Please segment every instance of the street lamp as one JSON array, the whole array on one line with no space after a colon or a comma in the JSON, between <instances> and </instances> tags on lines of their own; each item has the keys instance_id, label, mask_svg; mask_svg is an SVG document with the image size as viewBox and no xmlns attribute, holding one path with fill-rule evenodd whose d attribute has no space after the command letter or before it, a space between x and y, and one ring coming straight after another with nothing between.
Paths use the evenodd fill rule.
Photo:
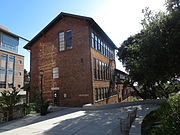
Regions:
<instances>
[{"instance_id":1,"label":"street lamp","mask_svg":"<svg viewBox=\"0 0 180 135\"><path fill-rule=\"evenodd\" d=\"M41 115L45 114L43 112L43 90L42 86L43 80L44 71L42 70L41 69L39 73L40 75L40 84L41 82L40 86L40 90L41 104Z\"/></svg>"},{"instance_id":2,"label":"street lamp","mask_svg":"<svg viewBox=\"0 0 180 135\"><path fill-rule=\"evenodd\" d=\"M42 84L44 72L43 70L40 70L40 76L41 86L40 84L41 88L40 86L41 93L40 97L41 95L41 103L43 103L43 99L42 90L43 92Z\"/></svg>"}]
</instances>

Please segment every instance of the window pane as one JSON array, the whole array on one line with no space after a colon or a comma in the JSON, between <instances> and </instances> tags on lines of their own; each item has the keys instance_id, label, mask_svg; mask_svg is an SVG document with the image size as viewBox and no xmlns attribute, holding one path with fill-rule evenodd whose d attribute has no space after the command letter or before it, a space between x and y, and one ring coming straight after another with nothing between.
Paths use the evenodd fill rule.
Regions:
<instances>
[{"instance_id":1,"label":"window pane","mask_svg":"<svg viewBox=\"0 0 180 135\"><path fill-rule=\"evenodd\" d=\"M13 52L17 53L18 52L18 48L19 40L20 39L12 37L5 34L2 34L2 46L0 46L2 49Z\"/></svg>"},{"instance_id":2,"label":"window pane","mask_svg":"<svg viewBox=\"0 0 180 135\"><path fill-rule=\"evenodd\" d=\"M94 73L94 79L97 79L97 72L96 63L96 59L94 57L93 61L93 65Z\"/></svg>"},{"instance_id":3,"label":"window pane","mask_svg":"<svg viewBox=\"0 0 180 135\"><path fill-rule=\"evenodd\" d=\"M58 67L54 67L52 70L52 75L53 79L55 79L59 78L59 68Z\"/></svg>"},{"instance_id":4,"label":"window pane","mask_svg":"<svg viewBox=\"0 0 180 135\"><path fill-rule=\"evenodd\" d=\"M95 48L97 51L97 36L95 34Z\"/></svg>"},{"instance_id":5,"label":"window pane","mask_svg":"<svg viewBox=\"0 0 180 135\"><path fill-rule=\"evenodd\" d=\"M59 51L61 51L65 50L64 37L64 32L60 32L59 35Z\"/></svg>"},{"instance_id":6,"label":"window pane","mask_svg":"<svg viewBox=\"0 0 180 135\"><path fill-rule=\"evenodd\" d=\"M92 48L95 48L94 44L95 46L94 41L95 43L94 35L95 34L91 33L91 44Z\"/></svg>"},{"instance_id":7,"label":"window pane","mask_svg":"<svg viewBox=\"0 0 180 135\"><path fill-rule=\"evenodd\" d=\"M11 84L13 83L14 74L13 70L9 70L8 73L8 83Z\"/></svg>"},{"instance_id":8,"label":"window pane","mask_svg":"<svg viewBox=\"0 0 180 135\"><path fill-rule=\"evenodd\" d=\"M67 31L66 32L66 45L68 46L72 46L72 32L73 31L69 30Z\"/></svg>"},{"instance_id":9,"label":"window pane","mask_svg":"<svg viewBox=\"0 0 180 135\"><path fill-rule=\"evenodd\" d=\"M9 63L8 67L11 69L14 69L14 65L15 57L13 56L9 56Z\"/></svg>"},{"instance_id":10,"label":"window pane","mask_svg":"<svg viewBox=\"0 0 180 135\"><path fill-rule=\"evenodd\" d=\"M6 69L0 69L0 80L1 82L5 82L6 78Z\"/></svg>"},{"instance_id":11,"label":"window pane","mask_svg":"<svg viewBox=\"0 0 180 135\"><path fill-rule=\"evenodd\" d=\"M1 56L1 60L0 67L5 68L6 68L7 56L8 55L2 54Z\"/></svg>"}]
</instances>

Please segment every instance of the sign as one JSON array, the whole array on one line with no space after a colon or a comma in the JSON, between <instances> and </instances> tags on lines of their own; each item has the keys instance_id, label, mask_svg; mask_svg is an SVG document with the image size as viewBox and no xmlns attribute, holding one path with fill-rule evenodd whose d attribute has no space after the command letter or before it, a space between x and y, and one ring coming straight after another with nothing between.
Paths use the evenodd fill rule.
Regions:
<instances>
[{"instance_id":1,"label":"sign","mask_svg":"<svg viewBox=\"0 0 180 135\"><path fill-rule=\"evenodd\" d=\"M58 87L51 88L52 91L57 90L59 90L59 87Z\"/></svg>"},{"instance_id":2,"label":"sign","mask_svg":"<svg viewBox=\"0 0 180 135\"><path fill-rule=\"evenodd\" d=\"M84 97L89 96L89 94L79 94L80 97Z\"/></svg>"}]
</instances>

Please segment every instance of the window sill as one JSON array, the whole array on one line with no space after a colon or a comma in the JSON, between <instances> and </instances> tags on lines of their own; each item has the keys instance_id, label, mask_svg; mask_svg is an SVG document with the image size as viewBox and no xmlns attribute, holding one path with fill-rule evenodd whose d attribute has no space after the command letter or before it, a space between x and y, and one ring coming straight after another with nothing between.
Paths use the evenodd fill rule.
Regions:
<instances>
[{"instance_id":1,"label":"window sill","mask_svg":"<svg viewBox=\"0 0 180 135\"><path fill-rule=\"evenodd\" d=\"M67 48L69 49L62 50L60 51L59 49L59 52L64 52L72 50L72 48Z\"/></svg>"}]
</instances>

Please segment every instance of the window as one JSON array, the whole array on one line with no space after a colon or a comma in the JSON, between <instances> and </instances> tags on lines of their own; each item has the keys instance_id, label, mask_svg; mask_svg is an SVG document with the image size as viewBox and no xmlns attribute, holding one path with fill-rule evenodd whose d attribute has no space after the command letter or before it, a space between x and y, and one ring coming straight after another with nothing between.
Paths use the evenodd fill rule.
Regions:
<instances>
[{"instance_id":1,"label":"window","mask_svg":"<svg viewBox=\"0 0 180 135\"><path fill-rule=\"evenodd\" d=\"M21 72L18 72L18 77L21 77Z\"/></svg>"},{"instance_id":2,"label":"window","mask_svg":"<svg viewBox=\"0 0 180 135\"><path fill-rule=\"evenodd\" d=\"M96 34L95 36L95 48L97 51L97 41L98 43L97 39L98 41Z\"/></svg>"},{"instance_id":3,"label":"window","mask_svg":"<svg viewBox=\"0 0 180 135\"><path fill-rule=\"evenodd\" d=\"M91 33L91 42L92 48L95 48L95 42L94 35L95 37L94 33Z\"/></svg>"},{"instance_id":4,"label":"window","mask_svg":"<svg viewBox=\"0 0 180 135\"><path fill-rule=\"evenodd\" d=\"M18 52L18 46L19 42L18 38L15 38L5 34L2 34L2 46L0 46L1 50L2 49L16 53Z\"/></svg>"},{"instance_id":5,"label":"window","mask_svg":"<svg viewBox=\"0 0 180 135\"><path fill-rule=\"evenodd\" d=\"M13 56L9 56L9 62L8 66L10 69L14 69L14 65L15 57Z\"/></svg>"},{"instance_id":6,"label":"window","mask_svg":"<svg viewBox=\"0 0 180 135\"><path fill-rule=\"evenodd\" d=\"M97 71L97 79L99 79L99 62L100 61L96 60L96 65L97 69L96 67Z\"/></svg>"},{"instance_id":7,"label":"window","mask_svg":"<svg viewBox=\"0 0 180 135\"><path fill-rule=\"evenodd\" d=\"M101 69L102 65L102 63L103 62L99 61L99 78L101 81L102 77L102 73L101 75L102 71L101 73L102 69L101 71L102 67Z\"/></svg>"},{"instance_id":8,"label":"window","mask_svg":"<svg viewBox=\"0 0 180 135\"><path fill-rule=\"evenodd\" d=\"M95 88L96 96L96 100L97 102L99 100L98 95L99 97L98 93L98 89L96 88Z\"/></svg>"},{"instance_id":9,"label":"window","mask_svg":"<svg viewBox=\"0 0 180 135\"><path fill-rule=\"evenodd\" d=\"M14 71L12 70L8 70L8 83L11 84L13 83L14 75ZM20 73L19 71L20 75L22 74ZM18 76L19 76L19 75L18 74Z\"/></svg>"},{"instance_id":10,"label":"window","mask_svg":"<svg viewBox=\"0 0 180 135\"><path fill-rule=\"evenodd\" d=\"M101 43L100 45L100 39L98 37L98 49L97 47L98 51L100 51L100 47Z\"/></svg>"},{"instance_id":11,"label":"window","mask_svg":"<svg viewBox=\"0 0 180 135\"><path fill-rule=\"evenodd\" d=\"M54 67L52 70L52 78L54 79L58 79L59 77L59 68L58 67Z\"/></svg>"},{"instance_id":12,"label":"window","mask_svg":"<svg viewBox=\"0 0 180 135\"><path fill-rule=\"evenodd\" d=\"M93 63L94 75L94 79L97 79L97 71L96 64L96 60L97 59L93 58Z\"/></svg>"},{"instance_id":13,"label":"window","mask_svg":"<svg viewBox=\"0 0 180 135\"><path fill-rule=\"evenodd\" d=\"M103 94L104 98L108 98L106 96L106 89L104 87L103 90L104 96Z\"/></svg>"},{"instance_id":14,"label":"window","mask_svg":"<svg viewBox=\"0 0 180 135\"><path fill-rule=\"evenodd\" d=\"M1 60L0 67L2 68L6 68L7 56L8 55L2 54L1 56Z\"/></svg>"},{"instance_id":15,"label":"window","mask_svg":"<svg viewBox=\"0 0 180 135\"><path fill-rule=\"evenodd\" d=\"M66 46L68 47L72 47L72 30L67 30L66 33Z\"/></svg>"},{"instance_id":16,"label":"window","mask_svg":"<svg viewBox=\"0 0 180 135\"><path fill-rule=\"evenodd\" d=\"M101 89L99 87L98 89L99 93L98 91L99 95L99 99L102 99L101 94Z\"/></svg>"},{"instance_id":17,"label":"window","mask_svg":"<svg viewBox=\"0 0 180 135\"><path fill-rule=\"evenodd\" d=\"M103 54L104 49L103 48L103 44L104 44L101 40L101 49L100 47L101 51L101 54Z\"/></svg>"},{"instance_id":18,"label":"window","mask_svg":"<svg viewBox=\"0 0 180 135\"><path fill-rule=\"evenodd\" d=\"M105 89L101 88L101 99L102 99L106 98L104 96L104 90Z\"/></svg>"},{"instance_id":19,"label":"window","mask_svg":"<svg viewBox=\"0 0 180 135\"><path fill-rule=\"evenodd\" d=\"M101 70L102 80L104 80L104 63L102 62Z\"/></svg>"},{"instance_id":20,"label":"window","mask_svg":"<svg viewBox=\"0 0 180 135\"><path fill-rule=\"evenodd\" d=\"M22 61L20 60L18 60L18 64L22 64Z\"/></svg>"},{"instance_id":21,"label":"window","mask_svg":"<svg viewBox=\"0 0 180 135\"><path fill-rule=\"evenodd\" d=\"M0 69L0 81L4 82L6 79L6 69Z\"/></svg>"},{"instance_id":22,"label":"window","mask_svg":"<svg viewBox=\"0 0 180 135\"><path fill-rule=\"evenodd\" d=\"M60 32L59 35L59 51L64 51L65 49L64 36L64 32Z\"/></svg>"}]
</instances>

